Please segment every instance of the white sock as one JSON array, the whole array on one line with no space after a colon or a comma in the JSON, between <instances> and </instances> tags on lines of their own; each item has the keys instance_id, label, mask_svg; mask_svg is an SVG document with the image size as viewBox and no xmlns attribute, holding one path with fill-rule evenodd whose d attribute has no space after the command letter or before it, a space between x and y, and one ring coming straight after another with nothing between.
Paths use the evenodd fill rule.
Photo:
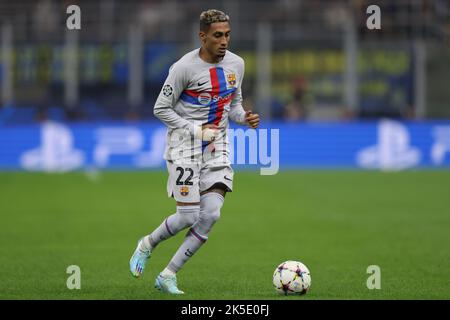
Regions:
<instances>
[{"instance_id":1,"label":"white sock","mask_svg":"<svg viewBox=\"0 0 450 320\"><path fill-rule=\"evenodd\" d=\"M197 222L200 210L200 205L191 205L189 206L177 206L177 212L168 217L163 221L159 227L158 227L147 237L148 247L153 249L162 241L167 239L175 235L180 231L186 228L192 226L196 222Z\"/></svg>"},{"instance_id":2,"label":"white sock","mask_svg":"<svg viewBox=\"0 0 450 320\"><path fill-rule=\"evenodd\" d=\"M220 210L224 201L224 197L216 192L210 192L201 196L201 206L199 219L195 225L188 232L182 244L172 258L167 268L175 273L179 271L183 266L199 249L206 241L209 233L214 224L216 223L220 216Z\"/></svg>"},{"instance_id":3,"label":"white sock","mask_svg":"<svg viewBox=\"0 0 450 320\"><path fill-rule=\"evenodd\" d=\"M220 218L220 209L222 208L224 201L224 197L220 194L215 192L211 192L205 194L201 196L201 206L199 218L197 222L193 227L196 232L206 237L207 237L213 226Z\"/></svg>"},{"instance_id":4,"label":"white sock","mask_svg":"<svg viewBox=\"0 0 450 320\"><path fill-rule=\"evenodd\" d=\"M195 253L206 241L207 237L201 235L196 232L192 229L190 229L185 238L182 244L174 255L169 263L167 268L175 273L179 271L182 267Z\"/></svg>"},{"instance_id":5,"label":"white sock","mask_svg":"<svg viewBox=\"0 0 450 320\"><path fill-rule=\"evenodd\" d=\"M139 249L142 251L150 251L150 253L153 249L153 248L150 241L150 235L146 235L139 244Z\"/></svg>"},{"instance_id":6,"label":"white sock","mask_svg":"<svg viewBox=\"0 0 450 320\"><path fill-rule=\"evenodd\" d=\"M176 273L166 267L161 273L162 276L164 277L168 277L175 276L176 274Z\"/></svg>"}]
</instances>

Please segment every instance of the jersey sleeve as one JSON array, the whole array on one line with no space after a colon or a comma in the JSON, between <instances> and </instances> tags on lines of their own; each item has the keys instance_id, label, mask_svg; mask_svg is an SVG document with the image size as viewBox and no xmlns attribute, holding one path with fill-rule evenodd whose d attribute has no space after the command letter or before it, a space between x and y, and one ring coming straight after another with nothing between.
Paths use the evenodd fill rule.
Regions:
<instances>
[{"instance_id":1,"label":"jersey sleeve","mask_svg":"<svg viewBox=\"0 0 450 320\"><path fill-rule=\"evenodd\" d=\"M228 115L229 119L230 119L235 122L242 125L246 124L245 117L245 110L243 109L242 102L243 98L242 97L242 90L241 88L244 76L245 68L244 61L242 60L240 64L240 80L239 85L236 91L236 93L232 101L230 106L230 110Z\"/></svg>"},{"instance_id":2,"label":"jersey sleeve","mask_svg":"<svg viewBox=\"0 0 450 320\"><path fill-rule=\"evenodd\" d=\"M164 123L168 127L172 129L178 129L182 128L190 130L193 134L193 123L183 118L175 112L174 107L183 91L187 85L188 82L187 77L187 70L182 64L176 63L170 67L168 76L165 81L161 91L156 101L154 108L154 115Z\"/></svg>"}]
</instances>

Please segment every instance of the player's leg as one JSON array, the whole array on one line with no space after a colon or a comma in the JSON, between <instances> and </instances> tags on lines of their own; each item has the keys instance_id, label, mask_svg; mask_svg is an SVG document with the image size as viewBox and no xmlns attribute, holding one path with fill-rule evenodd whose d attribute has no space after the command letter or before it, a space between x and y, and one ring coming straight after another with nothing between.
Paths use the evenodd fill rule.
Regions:
<instances>
[{"instance_id":1,"label":"player's leg","mask_svg":"<svg viewBox=\"0 0 450 320\"><path fill-rule=\"evenodd\" d=\"M130 270L133 276L138 277L143 273L146 263L155 247L162 241L167 239L175 235L182 230L193 225L198 219L200 207L200 203L177 203L177 212L168 217L152 232L149 235L145 236L138 241L137 247L130 261Z\"/></svg>"},{"instance_id":2,"label":"player's leg","mask_svg":"<svg viewBox=\"0 0 450 320\"><path fill-rule=\"evenodd\" d=\"M229 190L223 183L219 183L214 185L211 189L201 192L201 200L200 204L201 208L199 218L196 224L192 228L196 233L201 235L207 238L208 235L215 223L219 220L221 213L221 209L223 205L226 192Z\"/></svg>"},{"instance_id":3,"label":"player's leg","mask_svg":"<svg viewBox=\"0 0 450 320\"><path fill-rule=\"evenodd\" d=\"M167 162L169 174L167 187L168 195L174 198L177 202L177 212L166 218L151 234L144 238L143 244L150 250L156 247L160 242L169 238L175 235L182 230L193 225L198 220L200 208L200 199L199 182L200 168L199 164L193 163L179 163Z\"/></svg>"},{"instance_id":4,"label":"player's leg","mask_svg":"<svg viewBox=\"0 0 450 320\"><path fill-rule=\"evenodd\" d=\"M202 193L200 204L200 216L197 222L187 233L182 244L172 258L168 265L160 274L156 280L155 285L156 288L161 289L163 281L168 281L165 279L173 279L169 283L172 288L164 290L170 293L179 294L184 293L177 288L176 279L176 274L182 267L198 250L205 243L208 238L208 235L213 225L220 218L220 210L222 206L226 192L226 188L221 184L217 184L210 189Z\"/></svg>"},{"instance_id":5,"label":"player's leg","mask_svg":"<svg viewBox=\"0 0 450 320\"><path fill-rule=\"evenodd\" d=\"M216 222L219 220L226 192L232 192L232 186L234 172L230 166L228 165L215 168L208 168L201 171L200 188L201 192L200 203L201 209L199 218L196 224L191 228L195 233L207 238L209 233Z\"/></svg>"},{"instance_id":6,"label":"player's leg","mask_svg":"<svg viewBox=\"0 0 450 320\"><path fill-rule=\"evenodd\" d=\"M180 231L184 229L193 225L198 219L200 208L200 202L192 203L177 202L177 212L169 216L151 233L143 238L142 245L141 249L148 250L152 250L161 242L175 235Z\"/></svg>"},{"instance_id":7,"label":"player's leg","mask_svg":"<svg viewBox=\"0 0 450 320\"><path fill-rule=\"evenodd\" d=\"M170 271L174 274L178 272L182 267L198 250L207 240L210 230L220 217L220 209L222 208L226 191L221 185L217 185L212 188L201 195L200 210L200 216L198 221L187 233L183 243L171 260L167 268Z\"/></svg>"},{"instance_id":8,"label":"player's leg","mask_svg":"<svg viewBox=\"0 0 450 320\"><path fill-rule=\"evenodd\" d=\"M155 288L159 289L159 290L173 294L182 294L185 293L177 288L177 282L176 273L172 272L167 266L157 277L155 281ZM195 207L195 214L196 212L195 220L191 220L182 224L180 224L180 228L174 230L178 232L187 227L191 226L198 220L198 216L200 208L200 203L187 203L177 202L177 208L182 209L187 208L193 212ZM160 235L160 240L165 233L165 231L172 231L165 224L165 228L161 228L161 226L154 231L150 236L150 241L153 241L154 237ZM172 223L170 228L174 228L174 224ZM170 237L176 234L174 233L170 233ZM152 248L157 244L156 242ZM183 226L181 229L181 225Z\"/></svg>"},{"instance_id":9,"label":"player's leg","mask_svg":"<svg viewBox=\"0 0 450 320\"><path fill-rule=\"evenodd\" d=\"M140 239L136 249L130 261L130 270L133 276L138 277L142 274L147 261L150 257L153 250L160 242L169 238L175 235L180 231L193 225L198 219L200 208L198 179L199 181L199 170L197 165L179 165L169 162L167 164L169 173L168 186L168 194L177 200L177 212L167 217L154 231Z\"/></svg>"},{"instance_id":10,"label":"player's leg","mask_svg":"<svg viewBox=\"0 0 450 320\"><path fill-rule=\"evenodd\" d=\"M189 230L183 242L165 269L161 274L174 277L176 274L184 265L200 248L206 241L213 226L220 217L220 211L223 205L225 194L232 191L232 187L233 171L229 165L224 167L203 169L200 176L200 188L201 192L200 203L200 214L199 219L195 225Z\"/></svg>"}]
</instances>

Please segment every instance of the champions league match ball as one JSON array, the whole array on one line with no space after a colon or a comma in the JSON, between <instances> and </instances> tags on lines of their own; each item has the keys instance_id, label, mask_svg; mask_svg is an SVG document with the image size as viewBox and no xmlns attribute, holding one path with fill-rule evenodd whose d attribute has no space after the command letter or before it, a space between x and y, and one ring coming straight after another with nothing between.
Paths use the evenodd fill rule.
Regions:
<instances>
[{"instance_id":1,"label":"champions league match ball","mask_svg":"<svg viewBox=\"0 0 450 320\"><path fill-rule=\"evenodd\" d=\"M288 295L302 295L307 293L311 285L311 278L309 270L303 263L296 261L285 261L278 266L275 270L273 276L273 284L276 290L279 294Z\"/></svg>"}]
</instances>

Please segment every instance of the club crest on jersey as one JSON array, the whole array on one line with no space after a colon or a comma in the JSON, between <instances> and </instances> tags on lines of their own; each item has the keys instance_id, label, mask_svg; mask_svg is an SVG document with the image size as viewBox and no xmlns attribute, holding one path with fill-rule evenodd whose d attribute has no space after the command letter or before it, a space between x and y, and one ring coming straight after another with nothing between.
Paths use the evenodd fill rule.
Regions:
<instances>
[{"instance_id":1,"label":"club crest on jersey","mask_svg":"<svg viewBox=\"0 0 450 320\"><path fill-rule=\"evenodd\" d=\"M236 83L236 77L234 73L229 73L231 74L227 74L227 81L230 86L234 86Z\"/></svg>"},{"instance_id":2,"label":"club crest on jersey","mask_svg":"<svg viewBox=\"0 0 450 320\"><path fill-rule=\"evenodd\" d=\"M198 97L198 102L203 105L208 105L211 101L212 98L210 94L206 92L202 92L204 93L200 93Z\"/></svg>"},{"instance_id":3,"label":"club crest on jersey","mask_svg":"<svg viewBox=\"0 0 450 320\"><path fill-rule=\"evenodd\" d=\"M180 194L183 196L187 196L189 193L189 188L186 186L182 186L180 189Z\"/></svg>"}]
</instances>

